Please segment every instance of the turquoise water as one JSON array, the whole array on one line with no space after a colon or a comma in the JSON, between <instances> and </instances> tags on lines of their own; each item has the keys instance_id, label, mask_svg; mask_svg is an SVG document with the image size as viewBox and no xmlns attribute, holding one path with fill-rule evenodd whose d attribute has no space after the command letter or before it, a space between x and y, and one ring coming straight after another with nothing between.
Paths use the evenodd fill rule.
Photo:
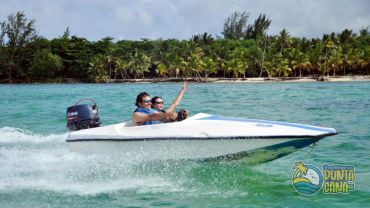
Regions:
<instances>
[{"instance_id":1,"label":"turquoise water","mask_svg":"<svg viewBox=\"0 0 370 208\"><path fill-rule=\"evenodd\" d=\"M102 121L106 125L128 120L134 108L134 99L139 92L146 91L152 95L163 95L166 105L174 99L181 87L181 83L141 84L55 84L31 85L0 85L0 207L244 207L320 207L324 206L343 207L370 207L370 82L320 83L232 83L190 84L181 104L181 108L190 109L192 115L201 112L233 117L251 118L292 122L337 128L339 134L320 141L314 148L308 147L276 160L262 164L250 165L236 161L224 162L220 161L206 162L192 161L144 162L112 155L83 155L71 152L65 141L67 130L65 126L65 109L81 98L93 98L97 100ZM348 164L355 165L357 178L354 191L347 194L325 194L321 191L312 196L303 196L296 192L291 184L292 168L294 162L300 160L320 167L324 164Z\"/></svg>"}]
</instances>

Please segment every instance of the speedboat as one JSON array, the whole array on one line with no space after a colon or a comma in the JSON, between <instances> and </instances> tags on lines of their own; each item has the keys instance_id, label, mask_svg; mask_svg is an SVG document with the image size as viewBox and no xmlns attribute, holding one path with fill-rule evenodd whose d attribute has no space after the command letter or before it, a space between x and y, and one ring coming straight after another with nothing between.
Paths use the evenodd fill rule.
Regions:
<instances>
[{"instance_id":1,"label":"speedboat","mask_svg":"<svg viewBox=\"0 0 370 208\"><path fill-rule=\"evenodd\" d=\"M261 151L271 151L289 148L293 150L305 147L314 143L325 137L337 134L336 129L285 122L225 117L203 113L199 113L182 121L177 122L140 126L132 126L131 121L110 125L73 131L69 133L66 140L69 144L72 151L87 153L110 153L117 152L133 158L139 158L143 160L212 159L224 158L233 159L247 156L251 153ZM285 153L276 155L281 158Z\"/></svg>"}]
</instances>

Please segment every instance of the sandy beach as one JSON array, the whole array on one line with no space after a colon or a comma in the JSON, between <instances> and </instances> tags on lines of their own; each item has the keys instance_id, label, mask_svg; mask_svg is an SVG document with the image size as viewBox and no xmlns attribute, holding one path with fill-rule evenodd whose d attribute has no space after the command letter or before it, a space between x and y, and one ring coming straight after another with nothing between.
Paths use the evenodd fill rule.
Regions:
<instances>
[{"instance_id":1,"label":"sandy beach","mask_svg":"<svg viewBox=\"0 0 370 208\"><path fill-rule=\"evenodd\" d=\"M184 81L197 82L213 82L217 83L230 82L254 83L265 82L315 82L320 81L337 82L360 81L370 81L370 75L357 75L355 76L337 76L315 77L294 77L278 78L276 77L272 78L262 77L244 78L236 78L238 79L230 78L210 78L196 79L190 78L192 79L176 78L159 78L151 79L153 78L143 79L116 79L118 80L110 79L106 82L111 83L124 83L128 82L133 83L145 83L168 82L180 82ZM65 81L70 82L70 79Z\"/></svg>"}]
</instances>

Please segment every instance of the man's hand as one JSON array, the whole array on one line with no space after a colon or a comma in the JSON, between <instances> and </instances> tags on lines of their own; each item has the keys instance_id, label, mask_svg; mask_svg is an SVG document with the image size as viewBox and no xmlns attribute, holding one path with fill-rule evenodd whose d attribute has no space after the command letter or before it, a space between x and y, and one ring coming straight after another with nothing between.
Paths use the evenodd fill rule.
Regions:
<instances>
[{"instance_id":1,"label":"man's hand","mask_svg":"<svg viewBox=\"0 0 370 208\"><path fill-rule=\"evenodd\" d=\"M174 121L178 119L177 118L178 114L174 112L167 112L163 114L167 115L166 116L166 120Z\"/></svg>"}]
</instances>

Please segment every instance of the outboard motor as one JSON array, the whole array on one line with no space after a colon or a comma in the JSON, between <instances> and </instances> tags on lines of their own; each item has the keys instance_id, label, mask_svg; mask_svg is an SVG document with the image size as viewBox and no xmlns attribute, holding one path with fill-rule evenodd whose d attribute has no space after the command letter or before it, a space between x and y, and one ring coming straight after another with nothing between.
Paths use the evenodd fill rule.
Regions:
<instances>
[{"instance_id":1,"label":"outboard motor","mask_svg":"<svg viewBox=\"0 0 370 208\"><path fill-rule=\"evenodd\" d=\"M71 130L77 130L90 128L99 127L101 123L100 120L98 113L98 107L94 99L81 99L74 105L67 108L67 114L66 112L67 120L67 127ZM93 102L93 104L80 104L81 101L87 101L85 100Z\"/></svg>"}]
</instances>

